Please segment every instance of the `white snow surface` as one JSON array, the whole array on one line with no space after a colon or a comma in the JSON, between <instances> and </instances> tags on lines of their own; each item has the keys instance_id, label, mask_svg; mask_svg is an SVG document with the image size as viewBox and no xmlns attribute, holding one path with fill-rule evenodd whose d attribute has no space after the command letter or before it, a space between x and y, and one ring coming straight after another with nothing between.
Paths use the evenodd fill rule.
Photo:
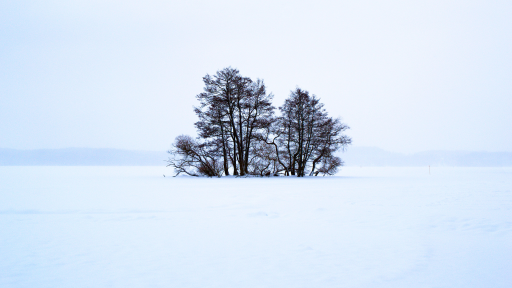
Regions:
<instances>
[{"instance_id":1,"label":"white snow surface","mask_svg":"<svg viewBox=\"0 0 512 288\"><path fill-rule=\"evenodd\" d=\"M337 177L212 178L170 177L172 169L161 167L0 167L0 287L450 287L512 287L512 168L432 168L430 176L427 168L343 168Z\"/></svg>"}]
</instances>

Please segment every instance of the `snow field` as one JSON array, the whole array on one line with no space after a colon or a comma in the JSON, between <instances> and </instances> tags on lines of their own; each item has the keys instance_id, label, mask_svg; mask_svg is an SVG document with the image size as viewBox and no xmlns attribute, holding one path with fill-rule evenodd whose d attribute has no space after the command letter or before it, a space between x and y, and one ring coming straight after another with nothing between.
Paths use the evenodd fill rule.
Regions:
<instances>
[{"instance_id":1,"label":"snow field","mask_svg":"<svg viewBox=\"0 0 512 288\"><path fill-rule=\"evenodd\" d=\"M0 167L0 287L512 287L512 281L512 168L432 168L429 176L427 168L376 168L344 167L338 177L284 178L215 178L169 177L171 169L160 167Z\"/></svg>"}]
</instances>

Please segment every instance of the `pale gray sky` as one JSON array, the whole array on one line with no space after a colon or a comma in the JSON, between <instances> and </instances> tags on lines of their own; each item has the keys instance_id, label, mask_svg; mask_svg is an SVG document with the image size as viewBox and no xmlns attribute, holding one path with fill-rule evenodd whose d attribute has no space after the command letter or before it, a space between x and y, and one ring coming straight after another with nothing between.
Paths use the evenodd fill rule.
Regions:
<instances>
[{"instance_id":1,"label":"pale gray sky","mask_svg":"<svg viewBox=\"0 0 512 288\"><path fill-rule=\"evenodd\" d=\"M354 145L379 147L390 151L413 152L438 149L463 150L512 151L512 1L154 1L0 1L0 148L17 148L22 149L80 147L162 150L168 149L175 136L184 133L193 134L195 95L202 91L202 77L228 66L236 67L246 76L264 79L269 90L275 94L275 105L279 106L297 85L321 97L331 115L341 116L349 126Z\"/></svg>"}]
</instances>

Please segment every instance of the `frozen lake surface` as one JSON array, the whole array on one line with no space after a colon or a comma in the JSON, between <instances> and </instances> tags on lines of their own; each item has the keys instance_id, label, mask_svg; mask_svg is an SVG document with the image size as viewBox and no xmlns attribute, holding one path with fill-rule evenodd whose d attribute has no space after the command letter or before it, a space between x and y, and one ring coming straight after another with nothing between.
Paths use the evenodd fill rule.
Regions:
<instances>
[{"instance_id":1,"label":"frozen lake surface","mask_svg":"<svg viewBox=\"0 0 512 288\"><path fill-rule=\"evenodd\" d=\"M218 178L162 177L171 173L171 169L162 167L0 167L0 287L343 287L512 287L512 168L432 168L430 176L427 168L343 168L339 177L291 178Z\"/></svg>"}]
</instances>

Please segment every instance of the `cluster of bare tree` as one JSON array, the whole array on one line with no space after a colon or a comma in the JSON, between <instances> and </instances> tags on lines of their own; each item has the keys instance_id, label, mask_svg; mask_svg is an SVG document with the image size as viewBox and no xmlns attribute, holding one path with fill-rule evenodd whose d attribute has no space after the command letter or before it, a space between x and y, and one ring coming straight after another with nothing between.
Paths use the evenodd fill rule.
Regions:
<instances>
[{"instance_id":1,"label":"cluster of bare tree","mask_svg":"<svg viewBox=\"0 0 512 288\"><path fill-rule=\"evenodd\" d=\"M182 173L194 176L253 175L262 176L294 175L301 177L308 175L333 175L344 162L333 153L351 143L351 139L342 133L349 128L337 118L329 117L318 98L307 91L297 88L279 109L281 115L275 116L275 108L272 104L273 95L266 92L266 88L262 80L254 81L247 77L242 77L237 69L225 68L212 76L206 75L203 79L205 85L203 93L197 95L200 105L194 109L199 119L195 124L199 135L196 139L185 135L178 136L169 152L168 166L173 167L178 175Z\"/></svg>"}]
</instances>

